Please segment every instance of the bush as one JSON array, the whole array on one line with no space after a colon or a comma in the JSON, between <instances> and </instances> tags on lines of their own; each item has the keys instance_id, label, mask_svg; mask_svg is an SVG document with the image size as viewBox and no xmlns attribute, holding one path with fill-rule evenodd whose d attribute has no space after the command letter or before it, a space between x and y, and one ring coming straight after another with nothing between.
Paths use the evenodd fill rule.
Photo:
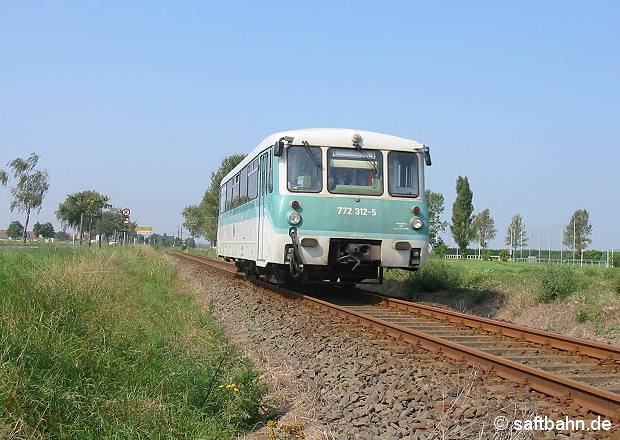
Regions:
<instances>
[{"instance_id":1,"label":"bush","mask_svg":"<svg viewBox=\"0 0 620 440\"><path fill-rule=\"evenodd\" d=\"M489 261L492 253L491 250L487 249L484 249L482 252L482 259L486 261Z\"/></svg>"},{"instance_id":2,"label":"bush","mask_svg":"<svg viewBox=\"0 0 620 440\"><path fill-rule=\"evenodd\" d=\"M508 261L510 255L509 252L505 249L501 249L499 253L499 258L500 256L501 261Z\"/></svg>"},{"instance_id":3,"label":"bush","mask_svg":"<svg viewBox=\"0 0 620 440\"><path fill-rule=\"evenodd\" d=\"M443 242L439 242L433 249L433 252L437 257L442 258L448 253L448 247Z\"/></svg>"},{"instance_id":4,"label":"bush","mask_svg":"<svg viewBox=\"0 0 620 440\"><path fill-rule=\"evenodd\" d=\"M564 266L547 266L541 271L540 280L540 287L538 293L539 300L543 302L549 302L558 299L563 299L568 297L578 289L576 271Z\"/></svg>"},{"instance_id":5,"label":"bush","mask_svg":"<svg viewBox=\"0 0 620 440\"><path fill-rule=\"evenodd\" d=\"M437 259L429 259L424 267L410 275L409 283L414 292L433 292L443 290L457 290L462 287L463 277L462 271L444 261Z\"/></svg>"},{"instance_id":6,"label":"bush","mask_svg":"<svg viewBox=\"0 0 620 440\"><path fill-rule=\"evenodd\" d=\"M583 323L587 322L590 318L588 311L587 311L583 309L578 309L575 314L575 318L578 323Z\"/></svg>"}]
</instances>

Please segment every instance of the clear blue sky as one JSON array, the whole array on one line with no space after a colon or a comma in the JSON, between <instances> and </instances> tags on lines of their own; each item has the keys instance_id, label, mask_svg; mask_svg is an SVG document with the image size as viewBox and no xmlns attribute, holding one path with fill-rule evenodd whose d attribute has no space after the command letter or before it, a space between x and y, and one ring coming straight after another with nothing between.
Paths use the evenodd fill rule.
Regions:
<instances>
[{"instance_id":1,"label":"clear blue sky","mask_svg":"<svg viewBox=\"0 0 620 440\"><path fill-rule=\"evenodd\" d=\"M468 175L472 186L476 211L489 207L502 237L512 213L521 212L528 227L566 223L574 209L588 208L594 228L594 247L620 247L618 228L620 176L620 3L616 1L580 2L353 2L146 2L5 2L0 11L0 163L36 151L42 155L40 164L49 170L51 188L37 221L55 221L55 209L68 193L92 188L109 195L116 207L130 206L138 222L173 235L181 221L182 207L198 201L209 183L209 175L225 154L248 151L267 134L283 129L309 127L347 127L374 130L416 139L431 146L435 164L427 172L427 186L446 195L446 218L450 217L456 175ZM0 224L3 228L18 215L8 213L9 192L0 188Z\"/></svg>"}]
</instances>

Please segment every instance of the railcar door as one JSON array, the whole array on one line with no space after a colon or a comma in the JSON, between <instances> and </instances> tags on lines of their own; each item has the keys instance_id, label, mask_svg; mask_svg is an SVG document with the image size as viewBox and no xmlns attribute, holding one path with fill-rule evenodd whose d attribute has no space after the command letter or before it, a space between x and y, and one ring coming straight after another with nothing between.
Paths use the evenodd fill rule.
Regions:
<instances>
[{"instance_id":1,"label":"railcar door","mask_svg":"<svg viewBox=\"0 0 620 440\"><path fill-rule=\"evenodd\" d=\"M264 233L266 209L266 200L268 184L268 159L269 153L265 151L260 157L259 187L258 194L258 215L257 219L258 223L257 227L258 231L258 238L257 243L258 247L257 258L258 261L264 261Z\"/></svg>"}]
</instances>

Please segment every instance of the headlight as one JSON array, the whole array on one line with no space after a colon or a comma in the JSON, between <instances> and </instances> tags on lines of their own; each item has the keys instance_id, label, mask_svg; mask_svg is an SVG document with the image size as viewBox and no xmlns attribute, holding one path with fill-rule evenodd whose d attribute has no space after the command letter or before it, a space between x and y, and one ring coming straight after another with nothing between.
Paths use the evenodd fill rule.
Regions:
<instances>
[{"instance_id":1,"label":"headlight","mask_svg":"<svg viewBox=\"0 0 620 440\"><path fill-rule=\"evenodd\" d=\"M415 217L410 220L410 224L413 229L418 229L422 228L423 224L422 220L420 218L416 217Z\"/></svg>"},{"instance_id":2,"label":"headlight","mask_svg":"<svg viewBox=\"0 0 620 440\"><path fill-rule=\"evenodd\" d=\"M301 216L299 213L295 212L291 212L288 216L288 221L291 225L295 225L299 224L301 220Z\"/></svg>"}]
</instances>

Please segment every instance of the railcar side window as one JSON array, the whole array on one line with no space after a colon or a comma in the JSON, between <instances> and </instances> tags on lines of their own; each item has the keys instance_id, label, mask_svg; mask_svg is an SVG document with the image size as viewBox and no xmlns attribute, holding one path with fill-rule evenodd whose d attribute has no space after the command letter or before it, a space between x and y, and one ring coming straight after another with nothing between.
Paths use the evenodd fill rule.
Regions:
<instances>
[{"instance_id":1,"label":"railcar side window","mask_svg":"<svg viewBox=\"0 0 620 440\"><path fill-rule=\"evenodd\" d=\"M258 193L258 159L254 159L248 166L248 200L252 200L256 198Z\"/></svg>"},{"instance_id":2,"label":"railcar side window","mask_svg":"<svg viewBox=\"0 0 620 440\"><path fill-rule=\"evenodd\" d=\"M247 180L248 171L247 167L245 167L241 170L240 175L240 186L239 205L246 203L248 199L248 184Z\"/></svg>"},{"instance_id":3,"label":"railcar side window","mask_svg":"<svg viewBox=\"0 0 620 440\"><path fill-rule=\"evenodd\" d=\"M273 190L273 158L272 153L270 150L268 157L267 156L268 164L267 170L268 174L268 191L270 194Z\"/></svg>"},{"instance_id":4,"label":"railcar side window","mask_svg":"<svg viewBox=\"0 0 620 440\"><path fill-rule=\"evenodd\" d=\"M232 183L232 202L231 207L235 207L239 205L240 186L239 179L239 174L237 174L231 179Z\"/></svg>"},{"instance_id":5,"label":"railcar side window","mask_svg":"<svg viewBox=\"0 0 620 440\"><path fill-rule=\"evenodd\" d=\"M416 153L392 151L388 153L388 189L390 194L394 196L417 197L419 194L418 158Z\"/></svg>"},{"instance_id":6,"label":"railcar side window","mask_svg":"<svg viewBox=\"0 0 620 440\"><path fill-rule=\"evenodd\" d=\"M225 211L226 209L226 194L225 185L222 185L220 188L220 199L219 212L221 213Z\"/></svg>"},{"instance_id":7,"label":"railcar side window","mask_svg":"<svg viewBox=\"0 0 620 440\"><path fill-rule=\"evenodd\" d=\"M383 192L383 157L381 151L373 150L365 150L361 151L350 148L329 148L328 153L328 190L332 193L363 195L381 195Z\"/></svg>"},{"instance_id":8,"label":"railcar side window","mask_svg":"<svg viewBox=\"0 0 620 440\"><path fill-rule=\"evenodd\" d=\"M226 183L226 210L228 210L232 208L232 179Z\"/></svg>"},{"instance_id":9,"label":"railcar side window","mask_svg":"<svg viewBox=\"0 0 620 440\"><path fill-rule=\"evenodd\" d=\"M322 189L322 156L320 147L291 146L287 148L287 186L289 191L302 192L320 192Z\"/></svg>"}]
</instances>

